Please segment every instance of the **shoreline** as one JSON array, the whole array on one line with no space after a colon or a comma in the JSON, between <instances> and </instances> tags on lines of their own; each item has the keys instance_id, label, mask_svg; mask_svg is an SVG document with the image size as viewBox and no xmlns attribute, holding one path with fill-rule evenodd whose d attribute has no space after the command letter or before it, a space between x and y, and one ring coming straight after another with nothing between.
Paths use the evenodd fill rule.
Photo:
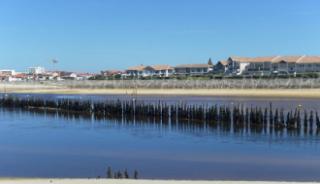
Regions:
<instances>
[{"instance_id":1,"label":"shoreline","mask_svg":"<svg viewBox=\"0 0 320 184\"><path fill-rule=\"evenodd\" d=\"M210 181L188 180L143 180L121 179L54 179L46 178L48 179L36 178L2 178L4 179L0 179L0 183L9 184L49 184L53 183L58 184L240 184L238 183L243 184L247 183L252 184L279 184L277 183L286 184L298 184L302 183L307 184L311 183L309 184L319 183L317 182L288 182L266 181Z\"/></svg>"},{"instance_id":2,"label":"shoreline","mask_svg":"<svg viewBox=\"0 0 320 184\"><path fill-rule=\"evenodd\" d=\"M21 94L25 93L36 94L62 94L69 95L67 94L100 95L120 95L143 96L196 96L219 97L263 97L286 98L304 98L315 99L320 98L320 89L141 89L100 89L78 88L68 88L48 87L38 88L26 87L28 88L20 87L16 87L10 86L5 89L0 90L1 93L14 93Z\"/></svg>"}]
</instances>

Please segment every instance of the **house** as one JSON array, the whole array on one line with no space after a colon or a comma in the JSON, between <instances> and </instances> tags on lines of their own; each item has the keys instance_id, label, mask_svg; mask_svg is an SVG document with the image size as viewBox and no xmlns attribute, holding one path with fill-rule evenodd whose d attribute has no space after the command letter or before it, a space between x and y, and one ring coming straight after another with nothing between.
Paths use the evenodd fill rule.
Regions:
<instances>
[{"instance_id":1,"label":"house","mask_svg":"<svg viewBox=\"0 0 320 184\"><path fill-rule=\"evenodd\" d=\"M127 76L145 77L155 76L164 77L168 77L173 74L174 69L171 66L167 65L154 65L150 66L138 65L140 66L131 67L126 70Z\"/></svg>"},{"instance_id":2,"label":"house","mask_svg":"<svg viewBox=\"0 0 320 184\"><path fill-rule=\"evenodd\" d=\"M155 65L151 66L154 70L155 73L154 74L155 76L164 77L168 77L172 75L174 71L174 68L168 65Z\"/></svg>"},{"instance_id":3,"label":"house","mask_svg":"<svg viewBox=\"0 0 320 184\"><path fill-rule=\"evenodd\" d=\"M275 57L257 57L253 58L245 57L229 57L227 61L227 68L228 68L226 73L234 75L250 75L248 74L270 75L272 71L271 68L272 61Z\"/></svg>"},{"instance_id":4,"label":"house","mask_svg":"<svg viewBox=\"0 0 320 184\"><path fill-rule=\"evenodd\" d=\"M12 76L12 80L17 81L23 81L27 80L28 77L27 74L23 73L17 73L19 74L14 74L16 75Z\"/></svg>"},{"instance_id":5,"label":"house","mask_svg":"<svg viewBox=\"0 0 320 184\"><path fill-rule=\"evenodd\" d=\"M66 80L86 80L95 75L88 73L79 73L64 71L50 71L43 74L39 74L35 76L33 76L32 80L59 80L57 81Z\"/></svg>"},{"instance_id":6,"label":"house","mask_svg":"<svg viewBox=\"0 0 320 184\"><path fill-rule=\"evenodd\" d=\"M140 66L129 67L126 71L126 72L128 76L139 77L145 77L152 76L154 73L155 72L153 68L150 66L138 65Z\"/></svg>"},{"instance_id":7,"label":"house","mask_svg":"<svg viewBox=\"0 0 320 184\"><path fill-rule=\"evenodd\" d=\"M7 70L0 70L0 75L8 76L12 76L16 74L15 70L9 70L5 69Z\"/></svg>"},{"instance_id":8,"label":"house","mask_svg":"<svg viewBox=\"0 0 320 184\"><path fill-rule=\"evenodd\" d=\"M13 82L22 81L23 79L22 78L18 78L13 76L9 76L7 79L8 82Z\"/></svg>"},{"instance_id":9,"label":"house","mask_svg":"<svg viewBox=\"0 0 320 184\"><path fill-rule=\"evenodd\" d=\"M222 74L226 73L228 64L228 61L218 61L213 67L213 73L218 74Z\"/></svg>"},{"instance_id":10,"label":"house","mask_svg":"<svg viewBox=\"0 0 320 184\"><path fill-rule=\"evenodd\" d=\"M45 73L41 74L38 74L33 77L34 80L44 81L49 80L53 80L56 78L51 74L53 73Z\"/></svg>"},{"instance_id":11,"label":"house","mask_svg":"<svg viewBox=\"0 0 320 184\"><path fill-rule=\"evenodd\" d=\"M295 69L297 73L317 72L320 72L320 56L304 56L300 58L296 62L296 64Z\"/></svg>"},{"instance_id":12,"label":"house","mask_svg":"<svg viewBox=\"0 0 320 184\"><path fill-rule=\"evenodd\" d=\"M21 79L19 78L15 78L15 75L19 74L14 70L9 70L5 69L7 70L0 70L0 81L9 81L9 82L14 81L18 81Z\"/></svg>"},{"instance_id":13,"label":"house","mask_svg":"<svg viewBox=\"0 0 320 184\"><path fill-rule=\"evenodd\" d=\"M6 81L8 77L7 75L1 74L0 75L0 81Z\"/></svg>"},{"instance_id":14,"label":"house","mask_svg":"<svg viewBox=\"0 0 320 184\"><path fill-rule=\"evenodd\" d=\"M274 58L273 58L271 62L271 67L272 73L282 73L286 74L298 72L297 71L296 65L298 65L298 62L303 61L301 60L305 57L303 56L286 56L280 57L282 56L278 56ZM301 70L302 74L303 73L306 72Z\"/></svg>"},{"instance_id":15,"label":"house","mask_svg":"<svg viewBox=\"0 0 320 184\"><path fill-rule=\"evenodd\" d=\"M320 72L320 56L272 56L268 57L251 57L253 58L245 57L232 57L228 58L227 63L227 69L226 73L234 75L267 75L283 73L284 74L294 74L299 73L316 72Z\"/></svg>"},{"instance_id":16,"label":"house","mask_svg":"<svg viewBox=\"0 0 320 184\"><path fill-rule=\"evenodd\" d=\"M125 72L118 70L104 70L106 71L102 71L100 72L102 76L107 77L111 77L119 75L120 76L124 74Z\"/></svg>"},{"instance_id":17,"label":"house","mask_svg":"<svg viewBox=\"0 0 320 184\"><path fill-rule=\"evenodd\" d=\"M77 73L76 76L77 74L76 79L77 80L87 80L94 76L94 74L88 73Z\"/></svg>"},{"instance_id":18,"label":"house","mask_svg":"<svg viewBox=\"0 0 320 184\"><path fill-rule=\"evenodd\" d=\"M12 75L12 76L0 74L0 81L2 81L13 82L26 80L26 79L22 74Z\"/></svg>"},{"instance_id":19,"label":"house","mask_svg":"<svg viewBox=\"0 0 320 184\"><path fill-rule=\"evenodd\" d=\"M48 75L48 80L63 80L61 77L61 73L64 73L61 71L49 71L45 73L47 74L45 75Z\"/></svg>"},{"instance_id":20,"label":"house","mask_svg":"<svg viewBox=\"0 0 320 184\"><path fill-rule=\"evenodd\" d=\"M183 64L174 67L175 73L177 75L204 75L210 73L212 70L212 65L206 64Z\"/></svg>"},{"instance_id":21,"label":"house","mask_svg":"<svg viewBox=\"0 0 320 184\"><path fill-rule=\"evenodd\" d=\"M64 80L76 80L78 76L77 75L76 73L72 72L61 71L60 73L59 71L60 78Z\"/></svg>"}]
</instances>

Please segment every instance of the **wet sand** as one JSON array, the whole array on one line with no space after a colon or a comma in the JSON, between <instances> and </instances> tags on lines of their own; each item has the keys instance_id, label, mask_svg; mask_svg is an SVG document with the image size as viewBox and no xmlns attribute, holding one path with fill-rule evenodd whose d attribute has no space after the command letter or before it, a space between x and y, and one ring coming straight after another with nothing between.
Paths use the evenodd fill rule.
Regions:
<instances>
[{"instance_id":1,"label":"wet sand","mask_svg":"<svg viewBox=\"0 0 320 184\"><path fill-rule=\"evenodd\" d=\"M209 96L232 97L273 97L300 98L320 98L320 89L88 89L80 88L82 89L71 88L55 87L49 86L45 87L33 86L16 86L12 85L4 87L0 83L0 92L5 93L21 93L44 94L101 94L128 95L138 95L177 96Z\"/></svg>"}]
</instances>

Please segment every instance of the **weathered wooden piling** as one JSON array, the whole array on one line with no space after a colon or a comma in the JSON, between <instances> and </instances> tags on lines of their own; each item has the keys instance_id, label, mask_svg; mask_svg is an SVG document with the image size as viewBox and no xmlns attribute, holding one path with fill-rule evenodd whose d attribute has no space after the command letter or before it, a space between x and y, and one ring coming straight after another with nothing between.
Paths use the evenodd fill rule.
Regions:
<instances>
[{"instance_id":1,"label":"weathered wooden piling","mask_svg":"<svg viewBox=\"0 0 320 184\"><path fill-rule=\"evenodd\" d=\"M304 118L301 118L300 108L285 113L284 109L273 108L271 102L269 108L248 107L238 106L199 105L178 103L169 105L164 102L160 101L156 103L145 103L136 99L126 100L91 101L81 100L62 99L54 100L31 98L23 98L7 97L5 98L0 98L0 108L7 108L32 109L55 111L61 113L73 113L87 115L99 119L107 118L110 119L121 119L125 121L137 121L152 122L166 124L170 122L179 124L188 123L205 124L209 126L220 126L226 129L234 128L232 129L246 129L251 128L258 132L270 130L281 131L286 128L288 130L300 130L302 126L306 130L312 131L313 127L320 129L320 119L317 111L304 112ZM303 125L301 122L303 119Z\"/></svg>"}]
</instances>

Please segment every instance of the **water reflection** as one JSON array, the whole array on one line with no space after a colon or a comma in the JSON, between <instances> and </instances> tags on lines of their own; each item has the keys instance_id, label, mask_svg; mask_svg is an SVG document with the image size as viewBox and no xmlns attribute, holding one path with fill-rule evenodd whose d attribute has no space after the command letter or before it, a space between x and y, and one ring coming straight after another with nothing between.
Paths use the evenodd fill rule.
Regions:
<instances>
[{"instance_id":1,"label":"water reflection","mask_svg":"<svg viewBox=\"0 0 320 184\"><path fill-rule=\"evenodd\" d=\"M1 115L12 114L17 117L26 117L24 116L32 117L36 120L38 117L42 117L46 119L59 120L66 122L73 123L85 122L91 124L93 128L97 125L101 128L117 128L129 130L132 129L141 130L141 132L147 132L148 130L157 131L160 133L173 132L190 135L198 137L210 137L217 136L228 137L232 136L238 139L257 141L266 141L272 143L272 142L285 141L294 143L304 142L318 142L320 133L320 129L316 127L315 123L311 124L307 124L301 123L302 129L277 128L271 125L269 121L262 125L256 125L248 123L243 123L241 124L232 122L228 123L218 122L207 122L203 123L187 121L176 121L172 122L170 119L164 120L152 118L142 118L137 120L135 119L131 120L126 118L125 116L121 117L105 116L96 116L92 114L75 113L71 112L54 110L30 109L0 109Z\"/></svg>"},{"instance_id":2,"label":"water reflection","mask_svg":"<svg viewBox=\"0 0 320 184\"><path fill-rule=\"evenodd\" d=\"M269 107L270 103L272 103L274 108L277 108L287 110L298 108L301 110L308 110L319 111L320 99L286 98L260 97L217 97L195 96L168 96L147 95L143 96L134 96L137 101L143 101L147 103L156 103L160 101L164 102L169 105L178 103L187 104L206 104L211 105L236 106L242 106L243 108L258 107L262 108ZM9 94L12 96L23 98L32 98L53 100L66 99L78 100L101 101L120 99L125 101L132 100L133 96L129 95L78 95L48 94ZM0 93L0 96L3 96L3 93Z\"/></svg>"},{"instance_id":3,"label":"water reflection","mask_svg":"<svg viewBox=\"0 0 320 184\"><path fill-rule=\"evenodd\" d=\"M295 180L320 181L319 173L320 165L319 159L320 145L320 140L317 134L311 132L307 129L302 128L298 130L276 129L270 126L259 127L243 123L234 124L167 121L156 119L136 119L132 121L125 118L110 118L92 115L33 109L26 110L12 109L0 109L0 176L11 177L91 177L105 176L107 165L120 170L126 168L131 171L137 169L143 178L186 179L217 179L266 180Z\"/></svg>"}]
</instances>

